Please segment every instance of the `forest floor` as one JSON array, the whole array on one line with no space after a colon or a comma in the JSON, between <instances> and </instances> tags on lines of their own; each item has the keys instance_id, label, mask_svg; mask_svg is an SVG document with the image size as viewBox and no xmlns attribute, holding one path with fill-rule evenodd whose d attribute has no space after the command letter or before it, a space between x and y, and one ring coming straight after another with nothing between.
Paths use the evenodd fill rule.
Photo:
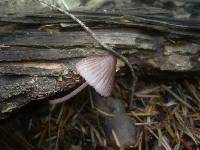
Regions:
<instances>
[{"instance_id":1,"label":"forest floor","mask_svg":"<svg viewBox=\"0 0 200 150\"><path fill-rule=\"evenodd\" d=\"M137 87L134 99L134 110L128 110L128 98L127 81L119 77L118 77L115 84L113 95L122 101L126 110L126 114L134 120L137 132L135 145L129 145L129 149L141 149L152 150L160 149L197 150L200 143L200 117L199 113L200 101L200 82L198 79L188 80L187 79L181 80L162 81L148 78L140 80ZM9 150L17 149L24 150L39 149L43 150L58 149L121 149L114 145L107 145L105 134L102 129L103 127L98 123L100 122L98 114L92 106L88 90L86 90L77 96L69 101L55 106L51 106L45 101L34 101L19 111L14 113L7 120L1 120L0 129L0 141L1 149Z\"/></svg>"}]
</instances>

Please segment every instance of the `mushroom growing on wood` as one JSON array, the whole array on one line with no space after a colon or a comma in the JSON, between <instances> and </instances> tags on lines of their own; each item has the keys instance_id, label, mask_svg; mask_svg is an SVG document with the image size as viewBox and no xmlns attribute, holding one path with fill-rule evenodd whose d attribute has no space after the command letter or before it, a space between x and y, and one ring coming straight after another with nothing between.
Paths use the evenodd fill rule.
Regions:
<instances>
[{"instance_id":1,"label":"mushroom growing on wood","mask_svg":"<svg viewBox=\"0 0 200 150\"><path fill-rule=\"evenodd\" d=\"M86 81L86 82L76 89L69 94L63 97L49 101L50 104L55 104L63 102L71 98L81 91L82 90L88 85L92 86L100 95L106 97L110 96L112 91L114 79L116 68L116 64L117 62L116 57L115 57L111 55L105 55L101 56L91 56L83 59L75 65L78 72Z\"/></svg>"}]
</instances>

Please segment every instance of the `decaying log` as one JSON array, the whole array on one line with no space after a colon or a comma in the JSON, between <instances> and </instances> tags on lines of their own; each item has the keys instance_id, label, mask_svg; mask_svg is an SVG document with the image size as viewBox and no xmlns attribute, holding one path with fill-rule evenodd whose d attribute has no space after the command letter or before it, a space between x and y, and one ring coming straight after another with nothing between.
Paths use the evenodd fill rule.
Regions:
<instances>
[{"instance_id":1,"label":"decaying log","mask_svg":"<svg viewBox=\"0 0 200 150\"><path fill-rule=\"evenodd\" d=\"M103 54L107 53L86 33L82 31L79 25L67 17L61 14L50 12L45 13L20 16L0 17L0 108L1 114L7 113L26 104L31 100L46 99L50 96L54 96L55 94L73 87L80 82L74 66L77 61L84 57L95 54ZM77 13L76 15L87 25L93 29L94 33L104 42L120 53L126 56L134 66L138 66L137 73L139 74L141 69L147 74L161 76L167 73L174 75L181 76L188 73L194 76L199 75L200 65L200 43L199 39L200 35L199 21L188 21L158 18L143 15L101 14ZM124 67L123 63L119 61L118 67Z\"/></svg>"}]
</instances>

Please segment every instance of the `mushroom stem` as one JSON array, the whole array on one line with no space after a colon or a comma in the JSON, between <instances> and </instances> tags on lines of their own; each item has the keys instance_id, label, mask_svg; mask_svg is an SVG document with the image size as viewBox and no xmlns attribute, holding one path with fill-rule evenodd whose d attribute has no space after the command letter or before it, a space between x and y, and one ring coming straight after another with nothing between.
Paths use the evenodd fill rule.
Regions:
<instances>
[{"instance_id":1,"label":"mushroom stem","mask_svg":"<svg viewBox=\"0 0 200 150\"><path fill-rule=\"evenodd\" d=\"M70 99L71 98L77 94L85 88L88 84L86 81L85 83L84 83L73 91L67 95L63 97L52 100L49 100L50 105L51 104L55 104L63 102Z\"/></svg>"}]
</instances>

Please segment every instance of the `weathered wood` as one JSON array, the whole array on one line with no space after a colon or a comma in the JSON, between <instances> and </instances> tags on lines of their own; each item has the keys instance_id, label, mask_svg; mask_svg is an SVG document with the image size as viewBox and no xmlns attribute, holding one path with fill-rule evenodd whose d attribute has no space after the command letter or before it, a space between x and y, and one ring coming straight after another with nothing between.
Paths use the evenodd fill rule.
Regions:
<instances>
[{"instance_id":1,"label":"weathered wood","mask_svg":"<svg viewBox=\"0 0 200 150\"><path fill-rule=\"evenodd\" d=\"M80 27L70 19L62 15L58 14L51 16L48 14L37 15L7 18L3 17L0 18L0 99L2 103L0 105L0 111L4 114L22 106L31 100L46 99L51 96L75 86L79 81L74 65L79 60L84 57L95 54L107 54L86 32L80 31ZM189 73L195 75L199 75L200 65L200 53L199 30L199 22L184 21L166 20L144 16L132 16L92 14L79 14L79 17L91 27L102 42L106 43L120 53L128 57L132 64L137 66L148 74L159 76L169 72L173 75L179 73L178 76L182 76L182 73ZM118 67L125 66L119 60ZM164 30L165 38L162 31Z\"/></svg>"},{"instance_id":2,"label":"weathered wood","mask_svg":"<svg viewBox=\"0 0 200 150\"><path fill-rule=\"evenodd\" d=\"M41 32L32 32L0 33L0 45L7 45L1 47L0 56L0 74L27 75L36 75L40 76L53 75L58 75L68 69L74 70L73 65L79 58L88 56L92 54L101 54L105 53L89 35L81 31L53 33ZM106 29L94 30L94 31L101 40L103 42L111 46L121 53L130 57L130 60L134 65L136 56L141 61L146 63L140 63L140 65L144 64L148 64L154 68L162 70L175 71L195 71L199 70L199 55L200 45L195 43L190 43L185 41L181 43L170 43L160 35L145 34L141 30L131 29L115 29L111 30ZM29 70L29 68L34 69L32 74Z\"/></svg>"},{"instance_id":3,"label":"weathered wood","mask_svg":"<svg viewBox=\"0 0 200 150\"><path fill-rule=\"evenodd\" d=\"M10 62L17 61L15 62L26 61L50 61L66 60L72 58L85 57L93 53L99 53L99 54L103 53L102 50L101 50L97 48L90 48L88 47L86 51L83 43L83 45L82 48L77 46L78 47L71 47L65 48L67 47L60 48L42 47L44 48L31 47L17 46L1 47L0 56L0 62L7 61L5 62Z\"/></svg>"},{"instance_id":4,"label":"weathered wood","mask_svg":"<svg viewBox=\"0 0 200 150\"><path fill-rule=\"evenodd\" d=\"M76 46L81 46L94 45L95 43L94 41L87 33L83 32L76 31L72 32L68 31L70 32L58 32L54 33L40 32L27 32L7 33L1 33L0 44L2 44L12 46L55 46L53 47L65 46L69 47ZM125 30L127 29L122 30L118 29L119 30L111 29L107 29L103 30L93 30L104 43L114 45L114 44L119 45L124 45L133 46L137 44L135 40L140 36L137 30ZM149 42L153 42L157 37L153 37L143 34L145 36L145 40L149 40Z\"/></svg>"},{"instance_id":5,"label":"weathered wood","mask_svg":"<svg viewBox=\"0 0 200 150\"><path fill-rule=\"evenodd\" d=\"M104 26L110 26L115 25L113 26L136 27L140 27L154 29L163 32L181 35L183 36L187 36L199 38L200 36L200 21L196 20L177 19L158 17L150 15L144 15L136 13L131 13L130 11L127 15L125 10L124 14L116 14L94 13L75 13L75 15L79 18L86 24L90 24L91 26L95 25L95 27L99 27L98 23L102 24L103 21ZM24 17L18 17L14 16L14 18L0 17L0 21L3 22L19 23L26 24L49 24L66 23L68 27L77 27L78 24L73 22L72 20L64 15L58 14L57 15L49 13L50 14L38 14L31 16L31 15Z\"/></svg>"}]
</instances>

